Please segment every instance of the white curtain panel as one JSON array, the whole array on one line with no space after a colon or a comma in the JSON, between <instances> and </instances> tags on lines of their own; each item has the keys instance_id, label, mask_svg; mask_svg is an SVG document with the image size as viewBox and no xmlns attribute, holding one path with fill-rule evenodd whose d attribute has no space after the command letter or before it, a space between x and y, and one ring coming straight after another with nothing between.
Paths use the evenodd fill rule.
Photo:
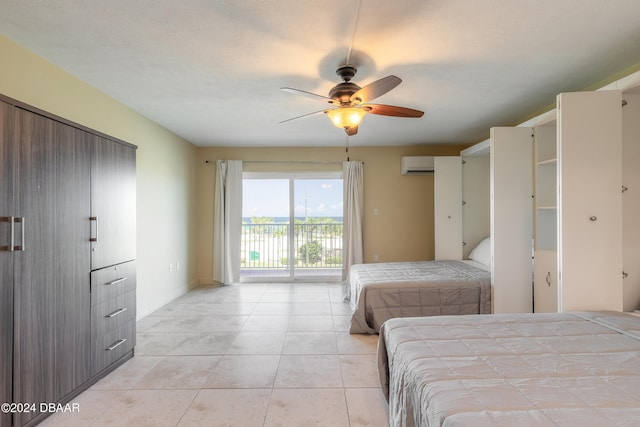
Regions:
<instances>
[{"instance_id":1,"label":"white curtain panel","mask_svg":"<svg viewBox=\"0 0 640 427\"><path fill-rule=\"evenodd\" d=\"M217 160L216 165L216 175L214 199L213 262L213 279L218 282L226 284L232 284L239 281L240 265L242 210L242 161L232 160Z\"/></svg>"},{"instance_id":2,"label":"white curtain panel","mask_svg":"<svg viewBox=\"0 0 640 427\"><path fill-rule=\"evenodd\" d=\"M363 263L363 203L364 199L363 186L363 163L358 161L350 161L348 162L343 162L343 175L344 189L343 193L344 201L344 220L343 269L343 280L346 280L350 265Z\"/></svg>"}]
</instances>

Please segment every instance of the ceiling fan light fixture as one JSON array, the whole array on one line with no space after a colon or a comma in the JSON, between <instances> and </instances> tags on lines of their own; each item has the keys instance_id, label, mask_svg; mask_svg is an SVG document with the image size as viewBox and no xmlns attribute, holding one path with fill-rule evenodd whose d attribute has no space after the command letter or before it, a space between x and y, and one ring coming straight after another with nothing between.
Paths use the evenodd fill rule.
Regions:
<instances>
[{"instance_id":1,"label":"ceiling fan light fixture","mask_svg":"<svg viewBox=\"0 0 640 427\"><path fill-rule=\"evenodd\" d=\"M342 129L347 129L359 125L366 113L364 109L352 107L340 107L335 109L329 110L327 113L330 119L335 126Z\"/></svg>"}]
</instances>

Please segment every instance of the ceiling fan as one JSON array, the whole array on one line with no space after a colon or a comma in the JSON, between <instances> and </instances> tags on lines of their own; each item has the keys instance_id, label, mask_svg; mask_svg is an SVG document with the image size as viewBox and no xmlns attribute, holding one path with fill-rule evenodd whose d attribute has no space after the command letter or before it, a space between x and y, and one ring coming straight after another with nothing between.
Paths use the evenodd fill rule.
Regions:
<instances>
[{"instance_id":1,"label":"ceiling fan","mask_svg":"<svg viewBox=\"0 0 640 427\"><path fill-rule=\"evenodd\" d=\"M385 94L400 84L402 80L396 76L392 75L377 80L363 87L351 82L357 71L356 67L349 65L345 65L337 68L336 73L343 81L332 88L327 97L302 90L286 87L280 88L286 92L332 103L335 108L325 109L282 121L282 123L316 114L323 113L327 114L335 126L344 129L348 136L357 134L359 124L367 113L388 116L414 118L422 117L424 112L418 110L397 106L378 104L370 104L369 102Z\"/></svg>"}]
</instances>

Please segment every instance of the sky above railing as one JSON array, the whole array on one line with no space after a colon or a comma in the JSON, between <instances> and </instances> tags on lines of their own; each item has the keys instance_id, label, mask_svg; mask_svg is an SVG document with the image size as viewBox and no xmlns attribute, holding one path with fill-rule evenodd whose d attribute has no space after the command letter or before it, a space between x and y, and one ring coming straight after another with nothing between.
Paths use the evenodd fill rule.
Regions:
<instances>
[{"instance_id":1,"label":"sky above railing","mask_svg":"<svg viewBox=\"0 0 640 427\"><path fill-rule=\"evenodd\" d=\"M343 196L342 179L296 179L294 186L294 217L343 217ZM243 217L288 217L290 212L289 179L244 179L243 184Z\"/></svg>"}]
</instances>

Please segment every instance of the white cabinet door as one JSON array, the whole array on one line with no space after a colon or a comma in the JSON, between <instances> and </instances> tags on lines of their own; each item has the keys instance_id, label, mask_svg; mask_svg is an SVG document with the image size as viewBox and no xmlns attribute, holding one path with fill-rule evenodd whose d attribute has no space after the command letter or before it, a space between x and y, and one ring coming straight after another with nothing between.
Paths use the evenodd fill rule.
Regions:
<instances>
[{"instance_id":1,"label":"white cabinet door","mask_svg":"<svg viewBox=\"0 0 640 427\"><path fill-rule=\"evenodd\" d=\"M640 215L640 155L640 95L636 94L624 94L624 98L627 103L622 111L623 117L623 184L626 189L622 194L623 206L623 264L624 270L627 275L624 281L624 311L632 311L640 308L640 257L640 226L638 222Z\"/></svg>"},{"instance_id":2,"label":"white cabinet door","mask_svg":"<svg viewBox=\"0 0 640 427\"><path fill-rule=\"evenodd\" d=\"M558 311L557 262L557 252L546 250L535 250L534 277L534 312L539 313L553 313Z\"/></svg>"},{"instance_id":3,"label":"white cabinet door","mask_svg":"<svg viewBox=\"0 0 640 427\"><path fill-rule=\"evenodd\" d=\"M434 210L435 260L462 260L462 181L461 160L460 156L436 156L434 160Z\"/></svg>"},{"instance_id":4,"label":"white cabinet door","mask_svg":"<svg viewBox=\"0 0 640 427\"><path fill-rule=\"evenodd\" d=\"M597 91L560 94L558 98L558 222L558 257L559 311L584 310L622 310L623 293L622 286L622 150L622 99L620 91Z\"/></svg>"},{"instance_id":5,"label":"white cabinet door","mask_svg":"<svg viewBox=\"0 0 640 427\"><path fill-rule=\"evenodd\" d=\"M533 144L532 129L525 127L497 127L491 129L490 168L490 187L491 209L493 313L530 313L533 309L532 257L533 219Z\"/></svg>"}]
</instances>

